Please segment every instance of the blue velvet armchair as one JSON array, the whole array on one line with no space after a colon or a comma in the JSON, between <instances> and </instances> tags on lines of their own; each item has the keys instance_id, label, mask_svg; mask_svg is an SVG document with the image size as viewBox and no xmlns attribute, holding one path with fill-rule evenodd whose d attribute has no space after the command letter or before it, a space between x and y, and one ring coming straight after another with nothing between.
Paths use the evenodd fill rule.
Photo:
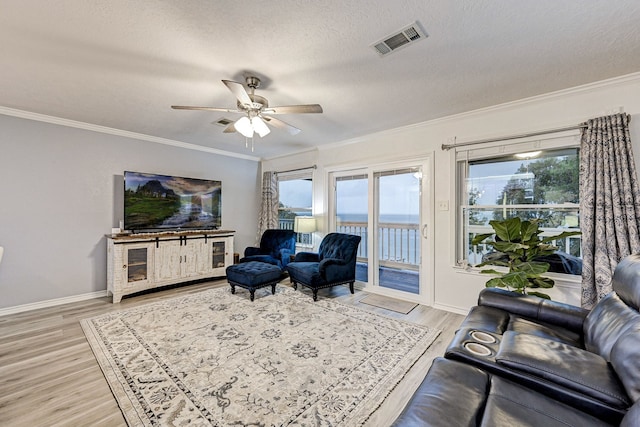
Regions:
<instances>
[{"instance_id":1,"label":"blue velvet armchair","mask_svg":"<svg viewBox=\"0 0 640 427\"><path fill-rule=\"evenodd\" d=\"M275 229L267 229L262 235L259 247L246 247L243 258L239 260L240 263L252 261L264 262L278 266L283 272L291 257L295 253L296 239L296 234L293 230Z\"/></svg>"},{"instance_id":2,"label":"blue velvet armchair","mask_svg":"<svg viewBox=\"0 0 640 427\"><path fill-rule=\"evenodd\" d=\"M294 261L288 264L286 269L295 290L298 283L309 288L313 291L313 299L317 302L317 294L319 289L349 283L351 293L354 294L357 249L361 240L360 236L338 233L329 233L321 242L318 253L304 252L297 253Z\"/></svg>"}]
</instances>

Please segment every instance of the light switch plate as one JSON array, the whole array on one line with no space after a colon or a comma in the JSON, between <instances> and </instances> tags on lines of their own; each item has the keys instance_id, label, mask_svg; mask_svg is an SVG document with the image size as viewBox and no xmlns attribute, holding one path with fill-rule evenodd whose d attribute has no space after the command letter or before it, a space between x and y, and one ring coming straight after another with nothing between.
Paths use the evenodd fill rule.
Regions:
<instances>
[{"instance_id":1,"label":"light switch plate","mask_svg":"<svg viewBox=\"0 0 640 427\"><path fill-rule=\"evenodd\" d=\"M443 211L448 211L449 209L449 201L447 200L440 200L442 201L438 201L438 210Z\"/></svg>"}]
</instances>

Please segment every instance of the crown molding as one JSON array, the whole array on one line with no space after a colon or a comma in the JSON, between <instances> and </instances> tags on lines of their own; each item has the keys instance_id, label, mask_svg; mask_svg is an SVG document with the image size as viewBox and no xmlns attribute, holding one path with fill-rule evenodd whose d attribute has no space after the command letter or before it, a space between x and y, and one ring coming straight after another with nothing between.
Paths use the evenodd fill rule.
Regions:
<instances>
[{"instance_id":1,"label":"crown molding","mask_svg":"<svg viewBox=\"0 0 640 427\"><path fill-rule=\"evenodd\" d=\"M0 114L4 115L53 124L107 134L166 145L224 156L237 158L254 161L261 161L258 157L234 153L209 147L202 146L195 144L143 134L77 121L6 107L0 105Z\"/></svg>"},{"instance_id":2,"label":"crown molding","mask_svg":"<svg viewBox=\"0 0 640 427\"><path fill-rule=\"evenodd\" d=\"M610 88L618 86L636 83L640 83L640 72L633 73L608 79L560 90L517 100L452 115L396 128L389 129L350 139L318 146L318 151L327 150L358 143L369 140L373 136L392 136L413 129L427 127L473 117L491 112L496 112L516 107L528 105L538 102L547 101L570 95L579 94L603 88Z\"/></svg>"}]
</instances>

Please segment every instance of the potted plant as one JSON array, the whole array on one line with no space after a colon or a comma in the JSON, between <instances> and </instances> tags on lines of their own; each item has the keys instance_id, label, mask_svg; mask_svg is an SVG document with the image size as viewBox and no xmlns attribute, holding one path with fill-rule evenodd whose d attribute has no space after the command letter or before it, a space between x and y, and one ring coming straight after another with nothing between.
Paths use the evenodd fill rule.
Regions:
<instances>
[{"instance_id":1,"label":"potted plant","mask_svg":"<svg viewBox=\"0 0 640 427\"><path fill-rule=\"evenodd\" d=\"M485 269L480 272L484 274L490 274L498 276L486 281L486 287L502 287L523 294L535 295L542 298L551 299L547 294L536 291L527 291L527 288L541 288L546 289L554 287L554 281L550 278L541 276L549 270L550 265L546 262L536 261L540 256L549 255L555 252L558 248L548 242L581 233L577 231L568 231L554 236L542 237L538 236L543 231L539 229L538 220L523 221L516 217L500 221L494 220L489 222L495 232L476 235L472 241L472 245L485 244L491 246L498 252L485 258L482 263L475 267L482 267L489 265L501 266L509 269L507 273L493 269Z\"/></svg>"}]
</instances>

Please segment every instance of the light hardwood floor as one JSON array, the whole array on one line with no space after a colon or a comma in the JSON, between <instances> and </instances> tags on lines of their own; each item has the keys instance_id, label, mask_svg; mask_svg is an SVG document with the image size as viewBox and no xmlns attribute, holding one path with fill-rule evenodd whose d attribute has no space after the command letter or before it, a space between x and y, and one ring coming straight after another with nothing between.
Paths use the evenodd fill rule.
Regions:
<instances>
[{"instance_id":1,"label":"light hardwood floor","mask_svg":"<svg viewBox=\"0 0 640 427\"><path fill-rule=\"evenodd\" d=\"M41 309L0 317L0 426L127 426L125 421L80 326L79 320L115 310L120 310L159 300L200 291L214 287L228 286L226 281L220 280L178 287L123 299L120 304L112 304L110 298L106 297ZM390 423L418 385L434 357L441 356L463 318L463 316L420 305L406 315L360 303L367 293L357 290L352 296L345 285L319 291L319 298L332 298L370 311L443 330L438 338L370 420L370 425L383 426ZM288 279L281 283L288 286Z\"/></svg>"}]
</instances>

